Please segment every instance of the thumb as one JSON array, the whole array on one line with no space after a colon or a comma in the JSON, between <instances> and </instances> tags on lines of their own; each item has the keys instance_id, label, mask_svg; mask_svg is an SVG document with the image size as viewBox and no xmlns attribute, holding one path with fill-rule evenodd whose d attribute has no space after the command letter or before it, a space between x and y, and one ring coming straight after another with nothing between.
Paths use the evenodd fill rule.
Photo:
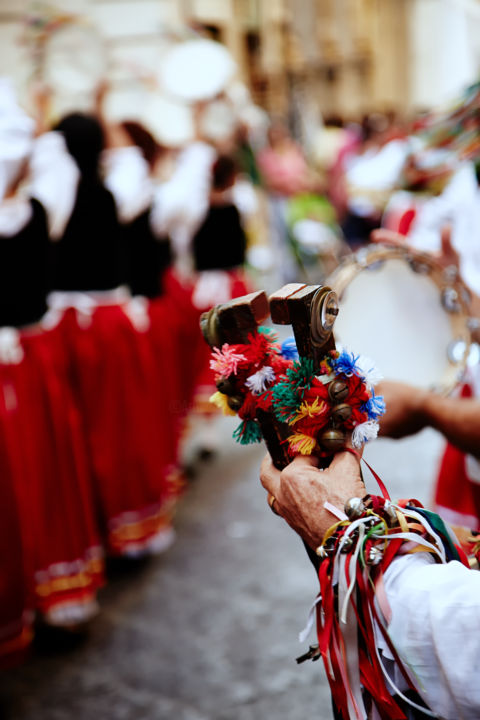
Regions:
<instances>
[{"instance_id":1,"label":"thumb","mask_svg":"<svg viewBox=\"0 0 480 720\"><path fill-rule=\"evenodd\" d=\"M441 234L441 252L442 258L446 261L454 264L458 266L458 254L453 246L452 241L452 228L449 224L442 227Z\"/></svg>"}]
</instances>

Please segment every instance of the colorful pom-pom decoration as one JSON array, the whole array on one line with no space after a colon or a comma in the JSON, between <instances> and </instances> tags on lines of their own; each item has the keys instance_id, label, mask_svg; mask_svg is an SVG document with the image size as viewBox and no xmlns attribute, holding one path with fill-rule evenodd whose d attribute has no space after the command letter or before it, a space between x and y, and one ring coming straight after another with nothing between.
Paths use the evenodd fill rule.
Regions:
<instances>
[{"instance_id":1,"label":"colorful pom-pom decoration","mask_svg":"<svg viewBox=\"0 0 480 720\"><path fill-rule=\"evenodd\" d=\"M382 377L370 359L345 350L331 350L322 359L317 369L311 357L294 358L296 347L293 340L286 341L280 346L275 335L268 329L260 328L257 332L251 333L247 343L231 345L227 344L213 350L211 364L219 390L210 399L227 414L234 414L233 405L242 421L234 433L234 438L243 445L261 441L261 430L256 416L259 410L273 414L277 421L290 427L291 431L286 438L290 455L316 455L324 457L332 454L332 430L335 438L347 438L347 433L351 434L354 447L358 448L378 435L378 418L386 411L383 397L376 395L373 386Z\"/></svg>"}]
</instances>

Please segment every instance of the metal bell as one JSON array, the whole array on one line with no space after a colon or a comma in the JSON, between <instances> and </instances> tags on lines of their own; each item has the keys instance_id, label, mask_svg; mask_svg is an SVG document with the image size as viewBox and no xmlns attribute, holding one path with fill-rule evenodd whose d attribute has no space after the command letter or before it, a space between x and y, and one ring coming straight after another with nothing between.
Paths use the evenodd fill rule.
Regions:
<instances>
[{"instance_id":1,"label":"metal bell","mask_svg":"<svg viewBox=\"0 0 480 720\"><path fill-rule=\"evenodd\" d=\"M328 394L331 401L337 403L341 403L347 398L348 394L348 387L346 383L342 381L338 380L333 380L328 386Z\"/></svg>"},{"instance_id":2,"label":"metal bell","mask_svg":"<svg viewBox=\"0 0 480 720\"><path fill-rule=\"evenodd\" d=\"M229 396L227 399L227 403L230 408L231 409L235 412L239 411L243 404L243 398L239 396Z\"/></svg>"},{"instance_id":3,"label":"metal bell","mask_svg":"<svg viewBox=\"0 0 480 720\"><path fill-rule=\"evenodd\" d=\"M353 497L346 501L344 507L344 511L350 521L356 520L361 517L365 510L365 506L361 498L357 497Z\"/></svg>"},{"instance_id":4,"label":"metal bell","mask_svg":"<svg viewBox=\"0 0 480 720\"><path fill-rule=\"evenodd\" d=\"M332 417L335 422L341 423L346 421L351 416L352 410L351 406L346 403L342 403L337 405L332 408Z\"/></svg>"},{"instance_id":5,"label":"metal bell","mask_svg":"<svg viewBox=\"0 0 480 720\"><path fill-rule=\"evenodd\" d=\"M231 395L234 393L235 389L234 385L230 378L226 377L222 377L217 380L216 385L218 391L226 395Z\"/></svg>"},{"instance_id":6,"label":"metal bell","mask_svg":"<svg viewBox=\"0 0 480 720\"><path fill-rule=\"evenodd\" d=\"M383 509L384 511L386 521L389 527L395 526L398 522L398 520L395 508L389 500L385 500Z\"/></svg>"},{"instance_id":7,"label":"metal bell","mask_svg":"<svg viewBox=\"0 0 480 720\"><path fill-rule=\"evenodd\" d=\"M377 565L381 562L383 557L383 553L380 548L374 546L370 548L366 561L368 565Z\"/></svg>"},{"instance_id":8,"label":"metal bell","mask_svg":"<svg viewBox=\"0 0 480 720\"><path fill-rule=\"evenodd\" d=\"M324 546L320 545L316 550L316 555L322 560L326 559L328 557L328 553Z\"/></svg>"},{"instance_id":9,"label":"metal bell","mask_svg":"<svg viewBox=\"0 0 480 720\"><path fill-rule=\"evenodd\" d=\"M319 441L323 448L328 451L334 453L338 451L344 447L346 439L345 433L337 429L333 428L327 430L323 432L319 439Z\"/></svg>"},{"instance_id":10,"label":"metal bell","mask_svg":"<svg viewBox=\"0 0 480 720\"><path fill-rule=\"evenodd\" d=\"M341 552L345 554L349 552L352 549L354 542L353 538L351 536L347 536L343 541Z\"/></svg>"}]
</instances>

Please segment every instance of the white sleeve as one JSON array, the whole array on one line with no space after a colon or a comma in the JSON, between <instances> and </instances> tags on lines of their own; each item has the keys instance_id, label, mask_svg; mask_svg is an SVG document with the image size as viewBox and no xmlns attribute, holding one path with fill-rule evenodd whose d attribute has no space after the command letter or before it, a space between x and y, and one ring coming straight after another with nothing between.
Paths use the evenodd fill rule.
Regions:
<instances>
[{"instance_id":1,"label":"white sleeve","mask_svg":"<svg viewBox=\"0 0 480 720\"><path fill-rule=\"evenodd\" d=\"M139 148L135 146L129 146L109 149L103 152L102 161L105 176L104 184L114 197L120 222L128 222L132 220L148 208L152 200L152 185L149 175L149 167Z\"/></svg>"},{"instance_id":2,"label":"white sleeve","mask_svg":"<svg viewBox=\"0 0 480 720\"><path fill-rule=\"evenodd\" d=\"M207 208L211 181L211 169L216 156L215 150L206 143L196 142L185 149L178 158L176 168L171 178L159 186L155 194L150 220L152 228L156 234L160 236L171 234L179 225L190 228L193 233L198 224L203 218Z\"/></svg>"},{"instance_id":3,"label":"white sleeve","mask_svg":"<svg viewBox=\"0 0 480 720\"><path fill-rule=\"evenodd\" d=\"M446 720L478 720L480 716L480 684L478 680L478 669L480 665L480 573L468 569L458 562L451 562L445 565L435 564L428 553L417 553L397 558L385 573L384 583L393 616L387 630L400 656L408 665L423 698L433 711Z\"/></svg>"},{"instance_id":4,"label":"white sleeve","mask_svg":"<svg viewBox=\"0 0 480 720\"><path fill-rule=\"evenodd\" d=\"M47 214L50 236L55 240L60 238L64 232L74 207L79 176L79 171L75 162L68 152L62 134L55 132L49 132L40 136L35 140L30 161L30 177L28 189L30 196L38 200L43 206Z\"/></svg>"}]
</instances>

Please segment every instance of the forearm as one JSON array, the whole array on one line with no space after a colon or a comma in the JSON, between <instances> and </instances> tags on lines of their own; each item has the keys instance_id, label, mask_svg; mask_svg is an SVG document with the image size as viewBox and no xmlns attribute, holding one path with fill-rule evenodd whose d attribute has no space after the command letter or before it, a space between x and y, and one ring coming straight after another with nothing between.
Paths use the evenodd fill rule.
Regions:
<instances>
[{"instance_id":1,"label":"forearm","mask_svg":"<svg viewBox=\"0 0 480 720\"><path fill-rule=\"evenodd\" d=\"M423 411L425 419L425 426L430 426L443 434L448 441L464 452L472 455L480 459L480 403L477 399L450 397L444 397L430 392L426 397L423 407Z\"/></svg>"}]
</instances>

